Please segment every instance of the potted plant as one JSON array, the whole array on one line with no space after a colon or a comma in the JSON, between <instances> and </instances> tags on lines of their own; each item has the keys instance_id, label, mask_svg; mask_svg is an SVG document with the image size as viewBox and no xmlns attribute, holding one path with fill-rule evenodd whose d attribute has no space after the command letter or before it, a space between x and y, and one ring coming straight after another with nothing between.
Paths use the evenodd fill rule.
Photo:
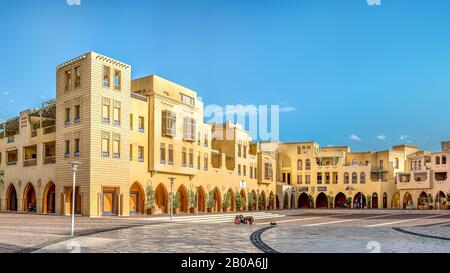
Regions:
<instances>
[{"instance_id":1,"label":"potted plant","mask_svg":"<svg viewBox=\"0 0 450 273\"><path fill-rule=\"evenodd\" d=\"M244 204L243 203L244 200L243 200L242 196L238 193L236 193L235 196L236 209L237 211L241 211Z\"/></svg>"},{"instance_id":2,"label":"potted plant","mask_svg":"<svg viewBox=\"0 0 450 273\"><path fill-rule=\"evenodd\" d=\"M228 193L224 194L223 207L223 212L228 212L231 205L231 194L230 192L226 192Z\"/></svg>"},{"instance_id":3,"label":"potted plant","mask_svg":"<svg viewBox=\"0 0 450 273\"><path fill-rule=\"evenodd\" d=\"M177 192L174 197L173 204L173 214L179 214L180 210L181 201L180 200L180 194L181 193Z\"/></svg>"},{"instance_id":4,"label":"potted plant","mask_svg":"<svg viewBox=\"0 0 450 273\"><path fill-rule=\"evenodd\" d=\"M189 191L189 203L190 213L197 213L198 208L196 206L196 196L195 192L191 189Z\"/></svg>"},{"instance_id":5,"label":"potted plant","mask_svg":"<svg viewBox=\"0 0 450 273\"><path fill-rule=\"evenodd\" d=\"M269 198L268 203L269 201L269 205L268 209L270 210L274 210L273 209L274 198L273 195L270 195Z\"/></svg>"},{"instance_id":6,"label":"potted plant","mask_svg":"<svg viewBox=\"0 0 450 273\"><path fill-rule=\"evenodd\" d=\"M348 208L351 208L352 200L352 198L348 197L346 200L346 204Z\"/></svg>"},{"instance_id":7,"label":"potted plant","mask_svg":"<svg viewBox=\"0 0 450 273\"><path fill-rule=\"evenodd\" d=\"M248 207L250 211L253 211L254 209L254 196L253 192L250 192L248 195Z\"/></svg>"},{"instance_id":8,"label":"potted plant","mask_svg":"<svg viewBox=\"0 0 450 273\"><path fill-rule=\"evenodd\" d=\"M370 195L369 194L366 198L367 201L366 202L367 209L370 209L371 207L372 196Z\"/></svg>"},{"instance_id":9,"label":"potted plant","mask_svg":"<svg viewBox=\"0 0 450 273\"><path fill-rule=\"evenodd\" d=\"M259 210L265 210L265 204L264 199L262 194L261 193L258 197L258 206Z\"/></svg>"},{"instance_id":10,"label":"potted plant","mask_svg":"<svg viewBox=\"0 0 450 273\"><path fill-rule=\"evenodd\" d=\"M146 206L147 210L147 214L154 215L156 214L155 202L154 195L154 190L152 185L150 183L146 188L146 197L147 201Z\"/></svg>"},{"instance_id":11,"label":"potted plant","mask_svg":"<svg viewBox=\"0 0 450 273\"><path fill-rule=\"evenodd\" d=\"M208 193L207 200L207 212L210 213L212 212L215 205L215 201L213 192L211 189Z\"/></svg>"}]
</instances>

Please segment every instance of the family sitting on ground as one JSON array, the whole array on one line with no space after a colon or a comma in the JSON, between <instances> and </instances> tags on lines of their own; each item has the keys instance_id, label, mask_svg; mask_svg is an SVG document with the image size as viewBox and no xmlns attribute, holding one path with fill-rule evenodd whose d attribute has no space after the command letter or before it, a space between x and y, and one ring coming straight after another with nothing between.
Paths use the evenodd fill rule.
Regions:
<instances>
[{"instance_id":1,"label":"family sitting on ground","mask_svg":"<svg viewBox=\"0 0 450 273\"><path fill-rule=\"evenodd\" d=\"M235 221L234 221L236 225L243 224L247 224L252 225L254 222L254 218L251 216L244 217L243 215L238 215L235 217Z\"/></svg>"}]
</instances>

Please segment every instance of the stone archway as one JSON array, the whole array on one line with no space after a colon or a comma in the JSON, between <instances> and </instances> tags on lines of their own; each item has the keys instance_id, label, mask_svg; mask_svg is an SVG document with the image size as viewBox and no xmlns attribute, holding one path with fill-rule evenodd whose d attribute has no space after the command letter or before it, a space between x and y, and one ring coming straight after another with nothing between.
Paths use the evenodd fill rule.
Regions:
<instances>
[{"instance_id":1,"label":"stone archway","mask_svg":"<svg viewBox=\"0 0 450 273\"><path fill-rule=\"evenodd\" d=\"M392 200L391 208L398 209L400 209L400 195L398 192L393 195Z\"/></svg>"},{"instance_id":2,"label":"stone archway","mask_svg":"<svg viewBox=\"0 0 450 273\"><path fill-rule=\"evenodd\" d=\"M155 193L155 206L157 210L157 213L166 213L166 215L169 211L168 193L166 188L165 187L161 182L156 188Z\"/></svg>"},{"instance_id":3,"label":"stone archway","mask_svg":"<svg viewBox=\"0 0 450 273\"><path fill-rule=\"evenodd\" d=\"M360 192L358 192L355 196L353 202L353 207L358 209L367 207L366 206L366 199L365 195Z\"/></svg>"},{"instance_id":4,"label":"stone archway","mask_svg":"<svg viewBox=\"0 0 450 273\"><path fill-rule=\"evenodd\" d=\"M447 199L445 194L441 191L440 191L436 194L435 199L435 209L441 209L439 210L445 209L445 204L447 203L446 199Z\"/></svg>"},{"instance_id":5,"label":"stone archway","mask_svg":"<svg viewBox=\"0 0 450 273\"><path fill-rule=\"evenodd\" d=\"M214 207L215 211L216 212L221 212L221 208L222 206L220 190L216 187L215 186L214 192L214 196L213 194L215 203Z\"/></svg>"},{"instance_id":6,"label":"stone archway","mask_svg":"<svg viewBox=\"0 0 450 273\"><path fill-rule=\"evenodd\" d=\"M271 210L275 209L274 208L275 196L273 192L271 191L269 195L268 205L268 209Z\"/></svg>"},{"instance_id":7,"label":"stone archway","mask_svg":"<svg viewBox=\"0 0 450 273\"><path fill-rule=\"evenodd\" d=\"M197 197L195 198L198 198L197 202L197 206L198 212L206 212L206 208L205 204L206 200L206 195L204 190L202 186L199 186L198 188Z\"/></svg>"},{"instance_id":8,"label":"stone archway","mask_svg":"<svg viewBox=\"0 0 450 273\"><path fill-rule=\"evenodd\" d=\"M6 209L10 211L17 211L18 209L17 197L17 193L15 188L13 184L11 183L8 188L6 196Z\"/></svg>"},{"instance_id":9,"label":"stone archway","mask_svg":"<svg viewBox=\"0 0 450 273\"><path fill-rule=\"evenodd\" d=\"M403 209L408 209L406 208L411 207L413 206L413 202L412 195L408 192L406 193L405 193L403 201Z\"/></svg>"},{"instance_id":10,"label":"stone archway","mask_svg":"<svg viewBox=\"0 0 450 273\"><path fill-rule=\"evenodd\" d=\"M177 191L178 196L179 194L180 200L180 212L187 213L188 213L188 193L184 185L180 185Z\"/></svg>"},{"instance_id":11,"label":"stone archway","mask_svg":"<svg viewBox=\"0 0 450 273\"><path fill-rule=\"evenodd\" d=\"M31 213L33 213L37 212L37 207L36 192L31 182L29 182L26 186L24 190L23 201L23 208L22 206L23 211Z\"/></svg>"},{"instance_id":12,"label":"stone archway","mask_svg":"<svg viewBox=\"0 0 450 273\"><path fill-rule=\"evenodd\" d=\"M144 191L141 186L138 182L134 182L130 188L129 209L129 213L132 214L145 214L144 198Z\"/></svg>"},{"instance_id":13,"label":"stone archway","mask_svg":"<svg viewBox=\"0 0 450 273\"><path fill-rule=\"evenodd\" d=\"M418 198L417 207L418 209L422 208L424 209L428 209L429 203L429 197L427 193L422 191Z\"/></svg>"},{"instance_id":14,"label":"stone archway","mask_svg":"<svg viewBox=\"0 0 450 273\"><path fill-rule=\"evenodd\" d=\"M346 197L344 193L341 192L337 194L335 198L335 208L346 208Z\"/></svg>"},{"instance_id":15,"label":"stone archway","mask_svg":"<svg viewBox=\"0 0 450 273\"><path fill-rule=\"evenodd\" d=\"M306 209L310 207L310 203L308 194L304 192L300 194L298 198L298 208L301 209Z\"/></svg>"},{"instance_id":16,"label":"stone archway","mask_svg":"<svg viewBox=\"0 0 450 273\"><path fill-rule=\"evenodd\" d=\"M328 199L325 193L321 192L316 198L316 208L328 208Z\"/></svg>"},{"instance_id":17,"label":"stone archway","mask_svg":"<svg viewBox=\"0 0 450 273\"><path fill-rule=\"evenodd\" d=\"M373 209L378 209L378 195L377 193L373 193L372 196L371 200L371 204Z\"/></svg>"},{"instance_id":18,"label":"stone archway","mask_svg":"<svg viewBox=\"0 0 450 273\"><path fill-rule=\"evenodd\" d=\"M42 208L43 213L55 213L56 209L55 211L55 184L51 181L49 182L48 182L44 191L44 194L42 202L43 205Z\"/></svg>"},{"instance_id":19,"label":"stone archway","mask_svg":"<svg viewBox=\"0 0 450 273\"><path fill-rule=\"evenodd\" d=\"M258 204L259 210L266 210L266 196L265 191L261 191L263 192L260 195L260 200L258 200Z\"/></svg>"},{"instance_id":20,"label":"stone archway","mask_svg":"<svg viewBox=\"0 0 450 273\"><path fill-rule=\"evenodd\" d=\"M255 191L256 190L252 190L251 192L252 194L253 204L251 209L254 210L256 210L257 202L257 195Z\"/></svg>"}]
</instances>

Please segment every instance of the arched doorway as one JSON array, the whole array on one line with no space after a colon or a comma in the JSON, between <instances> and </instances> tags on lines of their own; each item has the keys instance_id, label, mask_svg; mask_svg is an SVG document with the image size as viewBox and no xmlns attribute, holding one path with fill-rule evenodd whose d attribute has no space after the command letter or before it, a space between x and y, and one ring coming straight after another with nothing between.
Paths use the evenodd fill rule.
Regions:
<instances>
[{"instance_id":1,"label":"arched doorway","mask_svg":"<svg viewBox=\"0 0 450 273\"><path fill-rule=\"evenodd\" d=\"M23 211L36 213L35 212L37 211L36 196L35 190L33 185L32 185L30 181L25 188L24 192L23 203Z\"/></svg>"},{"instance_id":2,"label":"arched doorway","mask_svg":"<svg viewBox=\"0 0 450 273\"><path fill-rule=\"evenodd\" d=\"M177 193L179 196L180 200L180 212L188 213L188 194L186 189L184 185L182 185L178 188Z\"/></svg>"},{"instance_id":3,"label":"arched doorway","mask_svg":"<svg viewBox=\"0 0 450 273\"><path fill-rule=\"evenodd\" d=\"M259 210L265 210L266 208L266 195L264 191L262 191L262 193L260 195L260 200L258 202Z\"/></svg>"},{"instance_id":4,"label":"arched doorway","mask_svg":"<svg viewBox=\"0 0 450 273\"><path fill-rule=\"evenodd\" d=\"M412 195L408 192L406 192L404 197L403 204L403 208L405 209L409 208L413 206L413 202Z\"/></svg>"},{"instance_id":5,"label":"arched doorway","mask_svg":"<svg viewBox=\"0 0 450 273\"><path fill-rule=\"evenodd\" d=\"M55 185L51 180L47 185L44 191L44 197L42 201L43 205L43 212L46 213L55 213Z\"/></svg>"},{"instance_id":6,"label":"arched doorway","mask_svg":"<svg viewBox=\"0 0 450 273\"><path fill-rule=\"evenodd\" d=\"M428 194L424 192L423 192L419 195L418 200L418 206L419 210L420 208L424 209L428 209L429 204L430 206L429 198Z\"/></svg>"},{"instance_id":7,"label":"arched doorway","mask_svg":"<svg viewBox=\"0 0 450 273\"><path fill-rule=\"evenodd\" d=\"M309 197L307 193L303 192L298 198L298 208L301 209L305 209L309 208Z\"/></svg>"},{"instance_id":8,"label":"arched doorway","mask_svg":"<svg viewBox=\"0 0 450 273\"><path fill-rule=\"evenodd\" d=\"M199 188L198 186L197 198L198 198L197 202L197 206L198 212L206 212L206 208L205 204L206 200L206 195L204 190L202 186L200 186Z\"/></svg>"},{"instance_id":9,"label":"arched doorway","mask_svg":"<svg viewBox=\"0 0 450 273\"><path fill-rule=\"evenodd\" d=\"M246 194L243 188L240 192L240 195L242 200L243 208L245 209L247 205L247 201ZM240 209L239 207L238 209Z\"/></svg>"},{"instance_id":10,"label":"arched doorway","mask_svg":"<svg viewBox=\"0 0 450 273\"><path fill-rule=\"evenodd\" d=\"M143 214L145 213L144 204L144 192L142 188L138 182L134 182L130 188L129 209L130 214Z\"/></svg>"},{"instance_id":11,"label":"arched doorway","mask_svg":"<svg viewBox=\"0 0 450 273\"><path fill-rule=\"evenodd\" d=\"M400 209L400 197L399 193L395 193L392 198L392 202L391 207L395 209Z\"/></svg>"},{"instance_id":12,"label":"arched doorway","mask_svg":"<svg viewBox=\"0 0 450 273\"><path fill-rule=\"evenodd\" d=\"M346 198L345 194L344 194L341 192L337 194L335 198L335 208L346 208Z\"/></svg>"},{"instance_id":13,"label":"arched doorway","mask_svg":"<svg viewBox=\"0 0 450 273\"><path fill-rule=\"evenodd\" d=\"M230 188L227 193L229 196L230 194L230 203L228 209L229 207L230 211L234 211L235 209L235 198L233 190Z\"/></svg>"},{"instance_id":14,"label":"arched doorway","mask_svg":"<svg viewBox=\"0 0 450 273\"><path fill-rule=\"evenodd\" d=\"M388 203L387 198L387 193L384 193L383 196L383 209L386 209L387 207L387 201Z\"/></svg>"},{"instance_id":15,"label":"arched doorway","mask_svg":"<svg viewBox=\"0 0 450 273\"><path fill-rule=\"evenodd\" d=\"M366 206L366 199L365 195L360 192L359 192L355 195L353 203L354 204L353 207L358 209L367 207Z\"/></svg>"},{"instance_id":16,"label":"arched doorway","mask_svg":"<svg viewBox=\"0 0 450 273\"><path fill-rule=\"evenodd\" d=\"M221 197L219 189L216 187L214 190L214 194L215 208L214 206L215 212L220 212L221 210Z\"/></svg>"},{"instance_id":17,"label":"arched doorway","mask_svg":"<svg viewBox=\"0 0 450 273\"><path fill-rule=\"evenodd\" d=\"M328 208L328 199L326 195L323 192L319 194L316 199L316 208Z\"/></svg>"},{"instance_id":18,"label":"arched doorway","mask_svg":"<svg viewBox=\"0 0 450 273\"><path fill-rule=\"evenodd\" d=\"M253 205L252 209L255 210L256 210L257 202L257 196L255 190L254 190L250 193L252 193Z\"/></svg>"},{"instance_id":19,"label":"arched doorway","mask_svg":"<svg viewBox=\"0 0 450 273\"><path fill-rule=\"evenodd\" d=\"M17 205L17 193L15 188L13 184L11 183L8 188L6 198L6 202L7 210L12 211L16 211L18 210Z\"/></svg>"},{"instance_id":20,"label":"arched doorway","mask_svg":"<svg viewBox=\"0 0 450 273\"><path fill-rule=\"evenodd\" d=\"M288 209L289 203L289 197L288 193L285 193L283 202L284 206L284 209Z\"/></svg>"},{"instance_id":21,"label":"arched doorway","mask_svg":"<svg viewBox=\"0 0 450 273\"><path fill-rule=\"evenodd\" d=\"M378 209L378 195L377 193L373 193L372 196L371 204L373 209Z\"/></svg>"},{"instance_id":22,"label":"arched doorway","mask_svg":"<svg viewBox=\"0 0 450 273\"><path fill-rule=\"evenodd\" d=\"M436 194L435 199L435 208L438 209L445 209L446 197L446 195L441 191L440 191Z\"/></svg>"},{"instance_id":23,"label":"arched doorway","mask_svg":"<svg viewBox=\"0 0 450 273\"><path fill-rule=\"evenodd\" d=\"M162 183L158 185L155 191L155 206L158 214L159 213L168 213L169 209L168 198L168 193L164 185Z\"/></svg>"}]
</instances>

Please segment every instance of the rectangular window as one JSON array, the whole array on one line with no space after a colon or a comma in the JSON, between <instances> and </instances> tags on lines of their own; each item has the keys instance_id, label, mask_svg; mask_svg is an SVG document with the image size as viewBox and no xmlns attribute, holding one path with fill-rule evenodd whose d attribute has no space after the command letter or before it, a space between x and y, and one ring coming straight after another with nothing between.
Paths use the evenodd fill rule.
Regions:
<instances>
[{"instance_id":1,"label":"rectangular window","mask_svg":"<svg viewBox=\"0 0 450 273\"><path fill-rule=\"evenodd\" d=\"M65 111L65 124L66 126L70 125L70 119L71 121L70 115L71 113L70 108L66 108Z\"/></svg>"},{"instance_id":2,"label":"rectangular window","mask_svg":"<svg viewBox=\"0 0 450 273\"><path fill-rule=\"evenodd\" d=\"M242 145L240 144L238 144L238 155L236 156L241 157L242 155L242 151L241 153L242 149Z\"/></svg>"},{"instance_id":3,"label":"rectangular window","mask_svg":"<svg viewBox=\"0 0 450 273\"><path fill-rule=\"evenodd\" d=\"M187 153L186 148L182 148L182 166L185 167L187 166Z\"/></svg>"},{"instance_id":4,"label":"rectangular window","mask_svg":"<svg viewBox=\"0 0 450 273\"><path fill-rule=\"evenodd\" d=\"M75 67L75 88L77 88L81 86L81 67L79 66L77 67Z\"/></svg>"},{"instance_id":5,"label":"rectangular window","mask_svg":"<svg viewBox=\"0 0 450 273\"><path fill-rule=\"evenodd\" d=\"M310 175L306 175L305 178L305 184L310 184L311 183L311 179Z\"/></svg>"},{"instance_id":6,"label":"rectangular window","mask_svg":"<svg viewBox=\"0 0 450 273\"><path fill-rule=\"evenodd\" d=\"M114 139L113 142L113 157L116 158L120 158L120 139Z\"/></svg>"},{"instance_id":7,"label":"rectangular window","mask_svg":"<svg viewBox=\"0 0 450 273\"><path fill-rule=\"evenodd\" d=\"M244 164L243 169L243 176L246 176L246 167Z\"/></svg>"},{"instance_id":8,"label":"rectangular window","mask_svg":"<svg viewBox=\"0 0 450 273\"><path fill-rule=\"evenodd\" d=\"M257 179L257 167L254 167L254 179Z\"/></svg>"},{"instance_id":9,"label":"rectangular window","mask_svg":"<svg viewBox=\"0 0 450 273\"><path fill-rule=\"evenodd\" d=\"M243 158L247 158L247 146L243 146Z\"/></svg>"},{"instance_id":10,"label":"rectangular window","mask_svg":"<svg viewBox=\"0 0 450 273\"><path fill-rule=\"evenodd\" d=\"M168 163L169 165L173 165L174 164L173 159L174 161L173 154L173 145L169 145L168 152Z\"/></svg>"},{"instance_id":11,"label":"rectangular window","mask_svg":"<svg viewBox=\"0 0 450 273\"><path fill-rule=\"evenodd\" d=\"M106 66L104 66L103 69L103 87L110 88L110 71L111 71L110 67Z\"/></svg>"},{"instance_id":12,"label":"rectangular window","mask_svg":"<svg viewBox=\"0 0 450 273\"><path fill-rule=\"evenodd\" d=\"M109 141L110 141L109 137L103 137L102 140L102 157L109 157L110 153L110 146L109 148L110 144Z\"/></svg>"},{"instance_id":13,"label":"rectangular window","mask_svg":"<svg viewBox=\"0 0 450 273\"><path fill-rule=\"evenodd\" d=\"M102 107L102 122L104 123L108 123L109 125L110 121L110 108L109 104L108 104L104 102L104 103Z\"/></svg>"},{"instance_id":14,"label":"rectangular window","mask_svg":"<svg viewBox=\"0 0 450 273\"><path fill-rule=\"evenodd\" d=\"M71 157L70 156L70 140L66 140L65 143L65 158Z\"/></svg>"},{"instance_id":15,"label":"rectangular window","mask_svg":"<svg viewBox=\"0 0 450 273\"><path fill-rule=\"evenodd\" d=\"M67 91L71 88L72 82L72 71L70 70L66 71L65 72L65 91Z\"/></svg>"},{"instance_id":16,"label":"rectangular window","mask_svg":"<svg viewBox=\"0 0 450 273\"><path fill-rule=\"evenodd\" d=\"M193 168L193 150L191 149L189 149L189 167L192 168Z\"/></svg>"},{"instance_id":17,"label":"rectangular window","mask_svg":"<svg viewBox=\"0 0 450 273\"><path fill-rule=\"evenodd\" d=\"M121 90L121 71L119 70L115 70L114 73L114 89L117 90Z\"/></svg>"},{"instance_id":18,"label":"rectangular window","mask_svg":"<svg viewBox=\"0 0 450 273\"><path fill-rule=\"evenodd\" d=\"M241 166L242 165L238 164L238 174L240 177L241 173Z\"/></svg>"},{"instance_id":19,"label":"rectangular window","mask_svg":"<svg viewBox=\"0 0 450 273\"><path fill-rule=\"evenodd\" d=\"M253 168L254 167L250 166L249 175L250 175L250 179L254 178L253 177Z\"/></svg>"},{"instance_id":20,"label":"rectangular window","mask_svg":"<svg viewBox=\"0 0 450 273\"><path fill-rule=\"evenodd\" d=\"M270 163L265 163L265 179L268 180L272 180L273 176L272 168L272 164Z\"/></svg>"},{"instance_id":21,"label":"rectangular window","mask_svg":"<svg viewBox=\"0 0 450 273\"><path fill-rule=\"evenodd\" d=\"M205 133L204 143L204 147L208 147L208 132Z\"/></svg>"},{"instance_id":22,"label":"rectangular window","mask_svg":"<svg viewBox=\"0 0 450 273\"><path fill-rule=\"evenodd\" d=\"M197 157L197 169L200 170L201 168L201 154L202 153L198 152Z\"/></svg>"},{"instance_id":23,"label":"rectangular window","mask_svg":"<svg viewBox=\"0 0 450 273\"><path fill-rule=\"evenodd\" d=\"M176 135L176 114L177 113L166 110L162 111L162 135L168 137L175 137Z\"/></svg>"},{"instance_id":24,"label":"rectangular window","mask_svg":"<svg viewBox=\"0 0 450 273\"><path fill-rule=\"evenodd\" d=\"M144 162L144 148L143 146L139 146L138 149L138 161L140 162Z\"/></svg>"},{"instance_id":25,"label":"rectangular window","mask_svg":"<svg viewBox=\"0 0 450 273\"><path fill-rule=\"evenodd\" d=\"M184 120L183 128L184 130L184 140L194 142L196 133L195 131L196 129L196 120L192 118L188 117L185 117Z\"/></svg>"},{"instance_id":26,"label":"rectangular window","mask_svg":"<svg viewBox=\"0 0 450 273\"><path fill-rule=\"evenodd\" d=\"M204 170L208 170L209 161L208 160L208 155L206 152L204 155Z\"/></svg>"},{"instance_id":27,"label":"rectangular window","mask_svg":"<svg viewBox=\"0 0 450 273\"><path fill-rule=\"evenodd\" d=\"M197 134L197 145L201 145L201 131L199 130Z\"/></svg>"},{"instance_id":28,"label":"rectangular window","mask_svg":"<svg viewBox=\"0 0 450 273\"><path fill-rule=\"evenodd\" d=\"M181 97L181 101L192 106L195 106L195 100L194 98L181 93L180 92Z\"/></svg>"},{"instance_id":29,"label":"rectangular window","mask_svg":"<svg viewBox=\"0 0 450 273\"><path fill-rule=\"evenodd\" d=\"M78 123L81 121L80 117L81 119L80 112L80 105L75 105L74 110L74 123Z\"/></svg>"},{"instance_id":30,"label":"rectangular window","mask_svg":"<svg viewBox=\"0 0 450 273\"><path fill-rule=\"evenodd\" d=\"M139 132L143 133L145 129L143 128L145 128L144 121L144 117L139 117Z\"/></svg>"},{"instance_id":31,"label":"rectangular window","mask_svg":"<svg viewBox=\"0 0 450 273\"><path fill-rule=\"evenodd\" d=\"M317 184L322 184L322 173L317 173Z\"/></svg>"},{"instance_id":32,"label":"rectangular window","mask_svg":"<svg viewBox=\"0 0 450 273\"><path fill-rule=\"evenodd\" d=\"M77 138L74 143L75 145L74 152L74 156L76 157L80 156L80 140L81 139Z\"/></svg>"},{"instance_id":33,"label":"rectangular window","mask_svg":"<svg viewBox=\"0 0 450 273\"><path fill-rule=\"evenodd\" d=\"M120 126L121 120L120 122L121 111L120 107L115 106L113 110L113 114L114 124L116 126Z\"/></svg>"},{"instance_id":34,"label":"rectangular window","mask_svg":"<svg viewBox=\"0 0 450 273\"><path fill-rule=\"evenodd\" d=\"M133 114L130 114L130 130L133 130Z\"/></svg>"},{"instance_id":35,"label":"rectangular window","mask_svg":"<svg viewBox=\"0 0 450 273\"><path fill-rule=\"evenodd\" d=\"M161 164L165 164L166 160L166 150L165 145L166 144L162 143L160 145L160 162Z\"/></svg>"},{"instance_id":36,"label":"rectangular window","mask_svg":"<svg viewBox=\"0 0 450 273\"><path fill-rule=\"evenodd\" d=\"M133 146L134 145L130 144L129 151L129 160L132 161L133 159Z\"/></svg>"},{"instance_id":37,"label":"rectangular window","mask_svg":"<svg viewBox=\"0 0 450 273\"><path fill-rule=\"evenodd\" d=\"M298 184L303 184L302 175L297 175Z\"/></svg>"}]
</instances>

